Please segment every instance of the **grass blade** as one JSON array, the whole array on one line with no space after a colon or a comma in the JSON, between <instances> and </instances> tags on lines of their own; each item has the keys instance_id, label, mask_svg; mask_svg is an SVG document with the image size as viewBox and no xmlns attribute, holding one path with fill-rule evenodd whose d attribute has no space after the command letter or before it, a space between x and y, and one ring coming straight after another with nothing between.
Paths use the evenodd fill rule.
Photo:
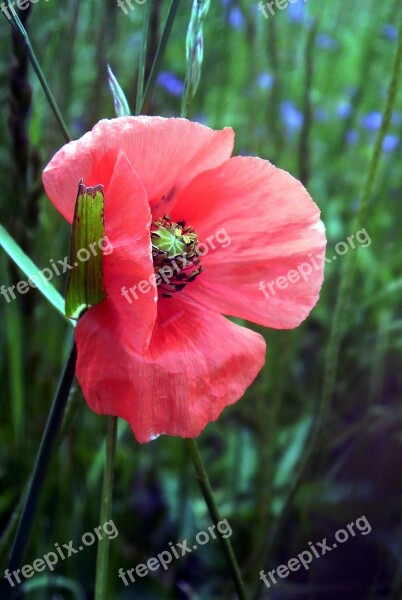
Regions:
<instances>
[{"instance_id":1,"label":"grass blade","mask_svg":"<svg viewBox=\"0 0 402 600\"><path fill-rule=\"evenodd\" d=\"M64 300L60 293L44 278L42 272L24 252L0 223L0 245L8 255L28 278L35 284L31 287L36 287L54 308L65 318Z\"/></svg>"}]
</instances>

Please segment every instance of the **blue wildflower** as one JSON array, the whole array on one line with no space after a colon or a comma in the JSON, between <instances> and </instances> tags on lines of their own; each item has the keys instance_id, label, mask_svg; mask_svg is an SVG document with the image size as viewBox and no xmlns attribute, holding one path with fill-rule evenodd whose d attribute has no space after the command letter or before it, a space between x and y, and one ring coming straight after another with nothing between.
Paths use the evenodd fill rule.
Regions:
<instances>
[{"instance_id":1,"label":"blue wildflower","mask_svg":"<svg viewBox=\"0 0 402 600\"><path fill-rule=\"evenodd\" d=\"M202 113L196 113L198 114L194 115L194 121L196 121L198 123L205 124L203 125L208 125L208 118L206 114Z\"/></svg>"},{"instance_id":2,"label":"blue wildflower","mask_svg":"<svg viewBox=\"0 0 402 600\"><path fill-rule=\"evenodd\" d=\"M382 31L383 35L387 38L393 41L397 39L398 33L397 27L393 25L387 24L383 26Z\"/></svg>"},{"instance_id":3,"label":"blue wildflower","mask_svg":"<svg viewBox=\"0 0 402 600\"><path fill-rule=\"evenodd\" d=\"M388 134L384 137L383 144L383 150L386 152L393 152L397 147L399 143L399 137L393 134Z\"/></svg>"},{"instance_id":4,"label":"blue wildflower","mask_svg":"<svg viewBox=\"0 0 402 600\"><path fill-rule=\"evenodd\" d=\"M303 119L303 114L299 111L292 101L285 101L281 103L280 108L282 119L287 130L291 133L298 130L302 127L304 118Z\"/></svg>"},{"instance_id":5,"label":"blue wildflower","mask_svg":"<svg viewBox=\"0 0 402 600\"><path fill-rule=\"evenodd\" d=\"M363 124L365 128L369 131L376 131L380 128L382 121L382 115L379 111L374 111L364 116L363 120Z\"/></svg>"},{"instance_id":6,"label":"blue wildflower","mask_svg":"<svg viewBox=\"0 0 402 600\"><path fill-rule=\"evenodd\" d=\"M337 42L327 34L325 33L321 33L317 35L317 37L316 42L318 46L319 47L323 49L332 50L337 48L338 46Z\"/></svg>"},{"instance_id":7,"label":"blue wildflower","mask_svg":"<svg viewBox=\"0 0 402 600\"><path fill-rule=\"evenodd\" d=\"M289 3L287 12L290 20L298 22L304 21L306 17L306 3L305 5L306 0L300 0L296 2Z\"/></svg>"},{"instance_id":8,"label":"blue wildflower","mask_svg":"<svg viewBox=\"0 0 402 600\"><path fill-rule=\"evenodd\" d=\"M184 87L182 80L172 73L167 71L161 71L158 75L157 79L157 83L172 95L178 97L182 95Z\"/></svg>"},{"instance_id":9,"label":"blue wildflower","mask_svg":"<svg viewBox=\"0 0 402 600\"><path fill-rule=\"evenodd\" d=\"M350 103L348 100L342 99L338 104L336 111L337 116L341 118L346 118L350 115L352 108Z\"/></svg>"},{"instance_id":10,"label":"blue wildflower","mask_svg":"<svg viewBox=\"0 0 402 600\"><path fill-rule=\"evenodd\" d=\"M230 26L236 29L243 29L245 24L245 18L240 8L235 6L235 7L231 8L230 12L229 13L229 22Z\"/></svg>"},{"instance_id":11,"label":"blue wildflower","mask_svg":"<svg viewBox=\"0 0 402 600\"><path fill-rule=\"evenodd\" d=\"M351 145L352 145L356 144L359 140L359 136L360 137L358 132L354 130L351 130L347 132L346 137L346 142Z\"/></svg>"},{"instance_id":12,"label":"blue wildflower","mask_svg":"<svg viewBox=\"0 0 402 600\"><path fill-rule=\"evenodd\" d=\"M326 109L318 107L318 108L315 109L314 114L315 119L319 122L324 122L328 120L328 112Z\"/></svg>"},{"instance_id":13,"label":"blue wildflower","mask_svg":"<svg viewBox=\"0 0 402 600\"><path fill-rule=\"evenodd\" d=\"M258 84L261 89L271 89L273 82L273 77L270 73L266 72L261 72L263 73L260 73L257 80Z\"/></svg>"},{"instance_id":14,"label":"blue wildflower","mask_svg":"<svg viewBox=\"0 0 402 600\"><path fill-rule=\"evenodd\" d=\"M252 156L250 149L241 147L243 148L240 148L238 154L241 156Z\"/></svg>"}]
</instances>

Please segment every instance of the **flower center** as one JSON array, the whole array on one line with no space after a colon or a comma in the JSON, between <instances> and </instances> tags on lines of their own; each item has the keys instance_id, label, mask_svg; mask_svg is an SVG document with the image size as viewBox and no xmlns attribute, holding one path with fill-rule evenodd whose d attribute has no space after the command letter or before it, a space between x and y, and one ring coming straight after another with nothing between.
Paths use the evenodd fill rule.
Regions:
<instances>
[{"instance_id":1,"label":"flower center","mask_svg":"<svg viewBox=\"0 0 402 600\"><path fill-rule=\"evenodd\" d=\"M197 246L199 242L197 235L191 226L186 226L184 221L174 222L166 214L164 217L153 222L151 226L151 232L152 254L157 284L161 290L163 297L171 297L173 293L181 291L187 284L192 282L202 271L203 267L194 268L201 262L197 250Z\"/></svg>"}]
</instances>

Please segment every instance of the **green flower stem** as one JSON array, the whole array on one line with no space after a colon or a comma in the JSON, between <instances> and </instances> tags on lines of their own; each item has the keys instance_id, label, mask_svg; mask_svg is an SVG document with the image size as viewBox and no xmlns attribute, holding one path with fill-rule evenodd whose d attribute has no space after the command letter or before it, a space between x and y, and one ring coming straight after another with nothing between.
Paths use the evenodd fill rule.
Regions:
<instances>
[{"instance_id":1,"label":"green flower stem","mask_svg":"<svg viewBox=\"0 0 402 600\"><path fill-rule=\"evenodd\" d=\"M339 353L343 335L344 313L353 283L353 277L356 264L356 253L345 257L341 276L340 287L332 322L328 347L324 369L324 376L322 394L314 419L309 441L304 455L294 479L292 482L280 515L273 525L268 535L266 548L263 554L263 565L267 562L279 537L280 531L306 472L322 439L335 385L339 359ZM399 29L398 45L395 58L391 80L388 91L381 127L378 133L368 171L362 190L359 208L356 219L356 228L363 228L366 221L368 206L379 165L384 138L390 122L397 93L402 61L402 22ZM257 600L262 597L263 583L259 581L253 599Z\"/></svg>"},{"instance_id":2,"label":"green flower stem","mask_svg":"<svg viewBox=\"0 0 402 600\"><path fill-rule=\"evenodd\" d=\"M112 512L114 469L116 443L117 425L117 417L112 416L108 418L108 429L106 443L106 455L102 493L100 519L100 524L102 525L110 520ZM98 545L95 587L95 600L106 600L107 596L107 584L110 540L108 536L99 540Z\"/></svg>"},{"instance_id":3,"label":"green flower stem","mask_svg":"<svg viewBox=\"0 0 402 600\"><path fill-rule=\"evenodd\" d=\"M143 98L144 96L145 74L148 44L149 29L150 25L151 5L151 1L148 1L145 6L144 17L142 29L142 45L138 73L138 81L136 99L135 114L140 115L144 102Z\"/></svg>"},{"instance_id":4,"label":"green flower stem","mask_svg":"<svg viewBox=\"0 0 402 600\"><path fill-rule=\"evenodd\" d=\"M146 53L151 7L148 1L143 23L143 45L140 60L138 83L135 114L141 114L153 91L157 73L163 58L171 32L180 0L172 0L164 28L154 59L144 93L143 91L144 85ZM114 472L114 464L116 441L117 417L109 417L108 431L106 445L106 457L102 495L100 523L103 524L111 518ZM97 557L95 592L95 600L105 600L107 596L107 580L109 556L110 540L106 538L99 541Z\"/></svg>"},{"instance_id":5,"label":"green flower stem","mask_svg":"<svg viewBox=\"0 0 402 600\"><path fill-rule=\"evenodd\" d=\"M209 7L209 2L201 2L193 4L193 8L186 42L187 48L187 70L185 88L182 100L181 117L186 118L189 104L196 91L201 74L202 60L202 54L195 53L196 40L202 43L202 17L204 17ZM197 474L197 478L206 504L212 520L215 525L222 520L220 514L208 476L206 471L197 445L194 439L185 439ZM229 539L220 536L220 541L223 547L236 591L240 600L246 600L247 596L240 570L232 545ZM190 94L190 84L191 74L196 71L195 81L192 82L192 88Z\"/></svg>"},{"instance_id":6,"label":"green flower stem","mask_svg":"<svg viewBox=\"0 0 402 600\"><path fill-rule=\"evenodd\" d=\"M42 486L48 470L56 440L61 427L67 402L74 377L77 353L74 341L68 359L63 371L51 408L42 438L30 481L24 501L13 543L8 566L10 572L20 568L24 552L34 519Z\"/></svg>"},{"instance_id":7,"label":"green flower stem","mask_svg":"<svg viewBox=\"0 0 402 600\"><path fill-rule=\"evenodd\" d=\"M345 258L344 267L341 274L340 289L333 318L324 372L324 379L322 397L319 409L318 418L317 435L319 436L321 425L330 403L335 386L339 357L339 353L343 331L343 318L349 295L353 285L353 277L356 264L357 253L353 253ZM380 162L382 151L383 142L390 123L396 99L402 62L402 18L400 21L398 43L394 64L381 126L378 133L369 167L368 173L363 186L359 208L356 219L357 228L364 228L367 217L369 203Z\"/></svg>"},{"instance_id":8,"label":"green flower stem","mask_svg":"<svg viewBox=\"0 0 402 600\"><path fill-rule=\"evenodd\" d=\"M215 499L214 494L197 445L194 439L185 439L187 445L196 470L198 482L199 484L212 520L214 524L219 523L222 519ZM239 600L246 600L247 596L240 570L234 551L229 538L224 538L220 536L219 538L224 550L231 573L234 584Z\"/></svg>"},{"instance_id":9,"label":"green flower stem","mask_svg":"<svg viewBox=\"0 0 402 600\"><path fill-rule=\"evenodd\" d=\"M186 58L187 68L182 99L181 112L182 116L186 114L195 95L201 78L204 53L203 24L210 7L210 0L193 0L189 25L187 30L186 41Z\"/></svg>"},{"instance_id":10,"label":"green flower stem","mask_svg":"<svg viewBox=\"0 0 402 600\"><path fill-rule=\"evenodd\" d=\"M20 567L33 523L42 487L47 474L55 444L62 424L66 406L74 376L77 353L75 342L74 341L60 380L48 417L46 425L40 444L32 474L24 497L21 504L21 510L11 549L8 568L11 572ZM13 7L8 1L8 9L11 15L10 25L18 32L24 44L29 58L59 125L66 143L71 140L70 136L63 118L38 61L31 44L26 30ZM13 597L17 588L5 592Z\"/></svg>"},{"instance_id":11,"label":"green flower stem","mask_svg":"<svg viewBox=\"0 0 402 600\"><path fill-rule=\"evenodd\" d=\"M71 138L68 130L55 99L49 87L33 49L27 32L13 6L7 1L8 9L11 14L12 18L9 22L20 35L25 47L33 68L39 80L51 108L59 125L66 142L70 142Z\"/></svg>"},{"instance_id":12,"label":"green flower stem","mask_svg":"<svg viewBox=\"0 0 402 600\"><path fill-rule=\"evenodd\" d=\"M148 102L152 93L158 70L163 58L173 25L176 15L180 0L172 0L164 28L155 56L151 69L143 98L141 103L137 103L138 105L136 108L138 109L137 115L141 113Z\"/></svg>"},{"instance_id":13,"label":"green flower stem","mask_svg":"<svg viewBox=\"0 0 402 600\"><path fill-rule=\"evenodd\" d=\"M311 176L311 131L313 123L313 103L312 98L314 63L314 47L318 26L318 20L315 20L311 26L308 35L305 51L305 70L303 124L301 131L299 143L298 161L299 169L299 178L305 187L307 187Z\"/></svg>"}]
</instances>

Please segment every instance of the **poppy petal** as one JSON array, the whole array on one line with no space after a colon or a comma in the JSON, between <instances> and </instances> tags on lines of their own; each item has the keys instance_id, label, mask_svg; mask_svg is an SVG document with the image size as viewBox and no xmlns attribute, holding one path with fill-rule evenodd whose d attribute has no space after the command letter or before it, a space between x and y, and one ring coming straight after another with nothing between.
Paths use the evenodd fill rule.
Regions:
<instances>
[{"instance_id":1,"label":"poppy petal","mask_svg":"<svg viewBox=\"0 0 402 600\"><path fill-rule=\"evenodd\" d=\"M103 279L107 298L101 305L108 304L107 308L117 312L119 317L130 323L130 327L135 333L138 346L146 347L149 343L156 318L157 308L157 291L152 279L154 271L151 251L150 234L151 215L146 192L140 180L125 156L119 152L105 196L105 234L112 251L106 250L103 256ZM148 282L149 294L137 294L135 301L130 289L138 281ZM110 160L107 155L104 160ZM101 163L98 169L103 169Z\"/></svg>"},{"instance_id":2,"label":"poppy petal","mask_svg":"<svg viewBox=\"0 0 402 600\"><path fill-rule=\"evenodd\" d=\"M149 349L144 354L136 351L134 330L117 317L116 313L105 315L96 311L101 305L87 312L78 323L76 334L78 353L77 376L88 404L96 413L117 415L129 422L139 442L146 442L161 434L189 437L196 437L208 423L217 419L224 407L237 401L253 381L264 364L265 356L265 341L259 334L239 326L178 294L173 298L159 302L157 321Z\"/></svg>"},{"instance_id":3,"label":"poppy petal","mask_svg":"<svg viewBox=\"0 0 402 600\"><path fill-rule=\"evenodd\" d=\"M303 321L317 302L323 278L323 269L326 240L319 210L301 183L286 172L259 158L247 157L234 157L215 169L197 176L180 195L171 216L176 221L183 220L195 229L202 244L204 270L198 278L186 287L185 293L211 309L232 316L246 319L271 328L294 328Z\"/></svg>"},{"instance_id":4,"label":"poppy petal","mask_svg":"<svg viewBox=\"0 0 402 600\"><path fill-rule=\"evenodd\" d=\"M100 176L95 167L100 158L110 150L121 150L135 169L146 190L152 208L158 217L171 209L180 190L202 171L216 167L230 157L233 148L234 134L231 128L215 131L203 125L178 118L144 117L123 117L110 120L102 120L88 133L78 140L65 145L52 159L45 169L43 175L43 181L47 194L62 216L71 222L73 213L78 181L83 178L87 186L107 183L103 180L94 180Z\"/></svg>"}]
</instances>

